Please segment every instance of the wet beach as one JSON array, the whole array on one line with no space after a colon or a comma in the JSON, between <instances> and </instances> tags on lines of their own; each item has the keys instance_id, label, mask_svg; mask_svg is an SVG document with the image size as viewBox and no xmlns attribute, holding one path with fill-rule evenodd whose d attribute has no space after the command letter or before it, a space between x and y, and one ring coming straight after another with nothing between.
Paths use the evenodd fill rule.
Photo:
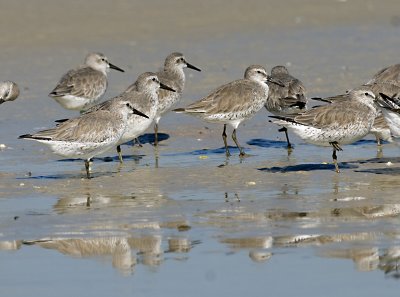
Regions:
<instances>
[{"instance_id":1,"label":"wet beach","mask_svg":"<svg viewBox=\"0 0 400 297\"><path fill-rule=\"evenodd\" d=\"M0 292L2 296L69 296L73 295L126 296L134 294L140 296L204 295L235 296L267 294L273 296L356 296L398 296L400 230L398 193L400 169L400 149L396 143L384 143L382 153L378 151L372 135L344 148L337 156L342 173L337 174L331 162L331 149L308 145L290 133L294 149L288 154L284 135L269 120L267 111L263 110L238 128L238 139L250 157L241 160L232 141L227 139L233 156L226 160L221 136L222 125L209 124L187 115L168 113L160 122L161 142L158 148L152 147L153 132L151 128L142 138L142 149L131 144L121 146L125 161L121 165L114 150L95 158L92 167L93 178L87 181L82 160L62 159L40 144L18 139L18 136L54 126L54 120L76 116L77 112L65 110L47 95L65 71L81 63L89 51L101 51L126 73L110 72L108 89L102 100L118 95L143 72L159 70L169 52L181 51L191 63L202 69L201 73L185 69L187 79L181 107L201 98L220 85L241 77L249 64L262 64L269 70L277 64L286 65L291 73L306 85L309 98L339 94L366 81L381 68L398 63L400 23L397 1L293 1L179 1L72 1L68 2L40 0L27 3L18 0L4 4L0 15L2 80L11 79L19 84L22 91L18 100L0 105L0 262Z\"/></svg>"}]
</instances>

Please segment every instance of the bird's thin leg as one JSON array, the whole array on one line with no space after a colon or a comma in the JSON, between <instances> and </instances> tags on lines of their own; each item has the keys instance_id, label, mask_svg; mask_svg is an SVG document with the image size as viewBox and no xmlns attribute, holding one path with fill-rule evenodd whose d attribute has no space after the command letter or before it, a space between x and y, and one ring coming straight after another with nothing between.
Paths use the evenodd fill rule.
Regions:
<instances>
[{"instance_id":1,"label":"bird's thin leg","mask_svg":"<svg viewBox=\"0 0 400 297\"><path fill-rule=\"evenodd\" d=\"M377 135L376 136L376 140L378 148L380 148L382 145L380 137Z\"/></svg>"},{"instance_id":2,"label":"bird's thin leg","mask_svg":"<svg viewBox=\"0 0 400 297\"><path fill-rule=\"evenodd\" d=\"M333 149L333 155L332 153L333 163L334 163L336 172L339 173L340 171L338 166L337 161L336 149L334 147Z\"/></svg>"},{"instance_id":3,"label":"bird's thin leg","mask_svg":"<svg viewBox=\"0 0 400 297\"><path fill-rule=\"evenodd\" d=\"M86 159L85 162L86 175L88 179L92 178L90 176L90 159Z\"/></svg>"},{"instance_id":4,"label":"bird's thin leg","mask_svg":"<svg viewBox=\"0 0 400 297\"><path fill-rule=\"evenodd\" d=\"M155 123L154 126L154 134L155 132L154 138L155 136L154 145L157 146L158 144L158 123Z\"/></svg>"},{"instance_id":5,"label":"bird's thin leg","mask_svg":"<svg viewBox=\"0 0 400 297\"><path fill-rule=\"evenodd\" d=\"M382 147L383 147L380 137L378 135L374 135L376 136L377 148L377 158L382 158L383 156L383 151Z\"/></svg>"},{"instance_id":6,"label":"bird's thin leg","mask_svg":"<svg viewBox=\"0 0 400 297\"><path fill-rule=\"evenodd\" d=\"M226 155L227 157L231 156L227 143L226 125L227 124L224 124L224 128L223 131L222 136L224 143L226 151Z\"/></svg>"},{"instance_id":7,"label":"bird's thin leg","mask_svg":"<svg viewBox=\"0 0 400 297\"><path fill-rule=\"evenodd\" d=\"M116 147L120 163L123 163L123 161L121 149L120 145L119 145Z\"/></svg>"},{"instance_id":8,"label":"bird's thin leg","mask_svg":"<svg viewBox=\"0 0 400 297\"><path fill-rule=\"evenodd\" d=\"M280 128L278 131L280 132L284 132L286 137L287 143L287 147L288 149L292 149L292 146L289 139L288 132L287 128L285 127Z\"/></svg>"},{"instance_id":9,"label":"bird's thin leg","mask_svg":"<svg viewBox=\"0 0 400 297\"><path fill-rule=\"evenodd\" d=\"M138 147L143 147L142 143L140 142L139 137L138 137L134 139L134 144L137 144Z\"/></svg>"},{"instance_id":10,"label":"bird's thin leg","mask_svg":"<svg viewBox=\"0 0 400 297\"><path fill-rule=\"evenodd\" d=\"M336 151L342 151L342 149L337 142L331 142L330 144L332 145L333 149L333 155L332 153L333 163L334 163L336 172L339 173L340 171L338 166L337 159Z\"/></svg>"},{"instance_id":11,"label":"bird's thin leg","mask_svg":"<svg viewBox=\"0 0 400 297\"><path fill-rule=\"evenodd\" d=\"M236 129L234 129L232 134L232 138L240 152L241 153L238 155L242 157L246 155L243 150L239 144L237 140L236 133Z\"/></svg>"}]
</instances>

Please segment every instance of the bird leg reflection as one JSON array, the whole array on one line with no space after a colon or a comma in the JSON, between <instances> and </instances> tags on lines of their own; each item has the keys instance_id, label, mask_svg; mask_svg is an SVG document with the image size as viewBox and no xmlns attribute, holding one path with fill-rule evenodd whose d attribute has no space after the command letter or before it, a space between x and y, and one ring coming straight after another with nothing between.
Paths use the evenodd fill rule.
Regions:
<instances>
[{"instance_id":1,"label":"bird leg reflection","mask_svg":"<svg viewBox=\"0 0 400 297\"><path fill-rule=\"evenodd\" d=\"M88 179L92 178L90 176L90 161L91 161L90 159L86 159L85 162L86 175L87 179Z\"/></svg>"},{"instance_id":2,"label":"bird leg reflection","mask_svg":"<svg viewBox=\"0 0 400 297\"><path fill-rule=\"evenodd\" d=\"M225 201L225 202L229 202L228 192L226 192L224 193ZM236 193L234 193L234 195L236 199L237 202L240 202L240 199L238 194Z\"/></svg>"}]
</instances>

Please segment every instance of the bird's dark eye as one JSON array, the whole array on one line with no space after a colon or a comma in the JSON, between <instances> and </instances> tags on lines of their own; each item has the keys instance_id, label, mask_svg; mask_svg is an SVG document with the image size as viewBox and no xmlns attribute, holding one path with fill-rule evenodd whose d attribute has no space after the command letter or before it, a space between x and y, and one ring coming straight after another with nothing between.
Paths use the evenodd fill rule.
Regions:
<instances>
[{"instance_id":1,"label":"bird's dark eye","mask_svg":"<svg viewBox=\"0 0 400 297\"><path fill-rule=\"evenodd\" d=\"M125 104L127 105L125 106L130 107L130 104L128 103Z\"/></svg>"},{"instance_id":2,"label":"bird's dark eye","mask_svg":"<svg viewBox=\"0 0 400 297\"><path fill-rule=\"evenodd\" d=\"M156 78L152 78L152 81L156 82Z\"/></svg>"},{"instance_id":3,"label":"bird's dark eye","mask_svg":"<svg viewBox=\"0 0 400 297\"><path fill-rule=\"evenodd\" d=\"M366 92L365 94L366 96L370 96L370 94Z\"/></svg>"}]
</instances>

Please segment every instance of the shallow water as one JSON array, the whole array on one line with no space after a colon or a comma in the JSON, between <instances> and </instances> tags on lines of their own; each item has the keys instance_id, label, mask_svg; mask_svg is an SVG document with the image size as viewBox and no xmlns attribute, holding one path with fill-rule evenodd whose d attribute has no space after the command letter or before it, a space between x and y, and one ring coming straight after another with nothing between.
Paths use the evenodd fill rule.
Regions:
<instances>
[{"instance_id":1,"label":"shallow water","mask_svg":"<svg viewBox=\"0 0 400 297\"><path fill-rule=\"evenodd\" d=\"M179 1L151 1L147 4L119 1L108 15L109 4L86 19L82 17L91 5L65 7L64 19L56 20L49 15L58 11L57 5L43 0L41 8L45 13L41 19L39 5L31 8L14 1L0 20L12 29L12 16L18 12L27 17L26 23L16 20L17 35L5 30L1 43L2 79L16 80L23 89L20 99L0 106L0 142L6 146L0 152L0 292L2 296L69 296L73 295L122 296L135 294L141 296L203 295L235 296L268 294L272 296L392 296L398 296L398 260L400 256L399 149L395 144L385 144L382 152L378 152L372 136L346 147L338 155L342 173L336 174L331 163L331 149L311 146L290 135L295 147L290 155L285 148L284 134L279 133L263 111L239 128L237 137L251 157L240 160L236 149L232 148L233 157L226 161L221 137L222 127L208 124L185 115L167 114L160 123L163 140L158 150L150 146L151 130L142 140L144 147L122 146L125 163L120 165L113 151L96 158L92 165L93 179L85 180L82 160L61 160L40 144L17 139L18 135L53 126L56 119L74 116L74 112L64 110L47 95L65 70L79 63L88 51L97 50L105 53L113 63L127 70L125 74L111 72L106 99L117 94L135 80L139 73L160 68L167 53L177 50L183 52L189 62L201 68L201 73L187 70L187 83L181 107L205 95L212 89L228 81L241 77L248 64L288 65L290 72L305 83L310 97L338 94L363 82L384 66L396 63L400 41L395 12L397 1L343 1L305 1L302 6L287 0L286 6L263 1L231 2L228 10L225 1L217 1L213 10L208 9L209 0L202 5L189 2L182 8ZM168 19L180 16L182 21L168 23ZM107 20L106 25L98 22L97 15ZM65 25L72 19L71 28Z\"/></svg>"}]
</instances>

